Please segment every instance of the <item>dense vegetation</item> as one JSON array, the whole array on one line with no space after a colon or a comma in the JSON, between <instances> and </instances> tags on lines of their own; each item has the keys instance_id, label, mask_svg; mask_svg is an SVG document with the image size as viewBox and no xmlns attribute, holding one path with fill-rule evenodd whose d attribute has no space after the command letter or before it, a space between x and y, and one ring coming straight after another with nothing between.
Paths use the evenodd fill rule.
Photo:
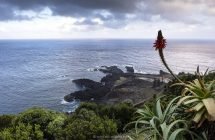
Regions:
<instances>
[{"instance_id":1,"label":"dense vegetation","mask_svg":"<svg viewBox=\"0 0 215 140\"><path fill-rule=\"evenodd\" d=\"M182 86L171 86L179 81L176 80L178 79L174 79L168 83L165 87L165 89L164 93L167 95L181 95L181 93L184 87ZM197 79L197 75L195 74L181 72L181 73L178 74L178 77L184 82L190 82L196 79ZM211 72L206 75L205 76L204 80L206 81L204 82L208 82L211 81L215 79L215 72Z\"/></svg>"},{"instance_id":2,"label":"dense vegetation","mask_svg":"<svg viewBox=\"0 0 215 140\"><path fill-rule=\"evenodd\" d=\"M203 75L198 72L195 74L189 74L181 73L179 76L184 83L180 83L176 80L171 81L167 84L168 88L164 92L163 96L153 99L137 110L138 115L134 121L128 124L133 126L134 130L130 130L130 137L134 139L149 139L161 140L159 139L168 140L174 140L176 139L181 140L186 139L213 140L215 136L215 111L214 107L215 103L215 73L213 72Z\"/></svg>"},{"instance_id":3,"label":"dense vegetation","mask_svg":"<svg viewBox=\"0 0 215 140\"><path fill-rule=\"evenodd\" d=\"M205 89L209 90L207 97L211 98L214 98L215 81L215 73L210 73L204 76L200 76L200 79L205 81L198 81L198 75L181 73L179 76L182 81L186 83L185 85L181 84L175 86L171 86L178 82L175 79L167 84L168 88L167 87L162 96L153 99L146 102L144 106L135 109L131 103L122 103L115 105L107 105L92 103L83 103L78 107L74 113L68 115L68 114L57 112L42 108L32 108L16 115L4 115L0 116L0 140L40 140L44 139L53 140L79 140L109 138L112 136L126 135L132 139L161 139L165 140L184 139L211 139L215 130L213 119L210 120L206 105L203 104L200 99L205 99L206 97L199 97L199 96L204 95L205 90L201 90L201 83L197 82L203 82ZM199 92L197 97L190 94L182 96L180 93L184 91L186 84L187 93L189 88L196 93ZM200 88L197 91L196 88Z\"/></svg>"},{"instance_id":4,"label":"dense vegetation","mask_svg":"<svg viewBox=\"0 0 215 140\"><path fill-rule=\"evenodd\" d=\"M0 116L0 139L5 140L40 140L44 139L53 140L62 140L66 139L71 140L82 140L96 138L100 138L103 136L112 136L122 132L124 127L127 123L131 121L133 115L136 110L131 104L127 103L122 103L115 105L98 105L94 103L82 103L78 109L74 113L70 115L65 115L67 114L57 112L42 108L32 108L25 111L15 116L10 115L6 115Z\"/></svg>"}]
</instances>

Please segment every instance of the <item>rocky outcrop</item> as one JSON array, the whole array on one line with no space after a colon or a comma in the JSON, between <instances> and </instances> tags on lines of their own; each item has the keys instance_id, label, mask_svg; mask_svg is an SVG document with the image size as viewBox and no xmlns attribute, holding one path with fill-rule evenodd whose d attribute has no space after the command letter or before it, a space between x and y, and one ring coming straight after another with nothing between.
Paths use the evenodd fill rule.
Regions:
<instances>
[{"instance_id":1,"label":"rocky outcrop","mask_svg":"<svg viewBox=\"0 0 215 140\"><path fill-rule=\"evenodd\" d=\"M81 88L81 90L80 91L76 91L70 94L65 96L64 99L69 102L74 100L88 101L101 102L110 103L114 103L121 102L125 100L132 100L132 102L136 103L143 100L144 99L151 97L155 94L159 93L162 88L158 88L163 86L163 83L158 86L160 87L153 88L153 80L160 77L160 75L142 74L137 73L133 73L131 69L131 72L125 73L120 69L118 67L114 66L106 67L108 66L103 66L98 70L106 74L101 80L100 82L96 82L92 80L88 79L81 79L73 80L73 81L77 86Z\"/></svg>"},{"instance_id":2,"label":"rocky outcrop","mask_svg":"<svg viewBox=\"0 0 215 140\"><path fill-rule=\"evenodd\" d=\"M82 89L80 91L76 91L70 94L65 96L64 99L69 102L73 101L75 99L81 100L83 101L98 100L105 96L110 90L111 89L99 82L96 82L92 80L88 79L76 79L78 80L73 80L73 84L74 83L80 88Z\"/></svg>"},{"instance_id":3,"label":"rocky outcrop","mask_svg":"<svg viewBox=\"0 0 215 140\"><path fill-rule=\"evenodd\" d=\"M127 72L132 73L134 73L134 68L131 66L127 66L125 67L127 71Z\"/></svg>"},{"instance_id":4,"label":"rocky outcrop","mask_svg":"<svg viewBox=\"0 0 215 140\"><path fill-rule=\"evenodd\" d=\"M105 76L101 79L101 83L106 86L110 88L114 85L115 81L119 80L121 75L119 74L109 74Z\"/></svg>"},{"instance_id":5,"label":"rocky outcrop","mask_svg":"<svg viewBox=\"0 0 215 140\"><path fill-rule=\"evenodd\" d=\"M123 74L124 72L116 66L101 66L101 68L99 68L99 72L100 71L106 74Z\"/></svg>"},{"instance_id":6,"label":"rocky outcrop","mask_svg":"<svg viewBox=\"0 0 215 140\"><path fill-rule=\"evenodd\" d=\"M102 87L102 84L100 82L96 82L92 80L88 79L75 79L77 80L73 80L73 84L74 82L79 88L90 89L96 89Z\"/></svg>"},{"instance_id":7,"label":"rocky outcrop","mask_svg":"<svg viewBox=\"0 0 215 140\"><path fill-rule=\"evenodd\" d=\"M97 101L102 99L110 90L110 89L104 86L102 87L100 87L96 89L89 89L78 91L72 92L74 93L69 94L64 97L65 101L70 102L74 100L75 99L83 101L93 101L93 100Z\"/></svg>"}]
</instances>

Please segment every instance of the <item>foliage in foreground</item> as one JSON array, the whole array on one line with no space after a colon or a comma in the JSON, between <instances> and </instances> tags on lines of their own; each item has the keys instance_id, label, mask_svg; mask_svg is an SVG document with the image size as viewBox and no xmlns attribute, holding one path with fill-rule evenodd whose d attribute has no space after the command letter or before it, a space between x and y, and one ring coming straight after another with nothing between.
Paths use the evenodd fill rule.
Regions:
<instances>
[{"instance_id":1,"label":"foliage in foreground","mask_svg":"<svg viewBox=\"0 0 215 140\"><path fill-rule=\"evenodd\" d=\"M78 112L79 112L80 109L85 108L89 110L93 111L99 116L105 116L109 118L114 120L117 123L118 129L117 131L122 134L124 126L128 123L132 121L134 114L136 110L133 106L132 104L128 103L121 103L114 105L100 105L93 103L84 103L80 105L80 107L75 111Z\"/></svg>"},{"instance_id":2,"label":"foliage in foreground","mask_svg":"<svg viewBox=\"0 0 215 140\"><path fill-rule=\"evenodd\" d=\"M196 79L189 81L184 81L181 83L174 84L174 87L180 87L182 90L175 90L176 94L172 94L171 96L166 96L162 98L157 99L154 104L150 103L142 108L137 110L138 116L135 121L129 124L135 124L134 127L137 135L131 134L132 137L136 139L140 137L146 139L161 139L165 140L184 139L206 139L210 140L214 139L215 127L214 119L215 117L215 73L210 73L207 75L202 75L197 71L196 76L195 74ZM186 76L185 79L190 78L190 74L187 78ZM213 78L207 76L209 75L213 77Z\"/></svg>"},{"instance_id":3,"label":"foliage in foreground","mask_svg":"<svg viewBox=\"0 0 215 140\"><path fill-rule=\"evenodd\" d=\"M53 111L42 108L32 108L25 111L15 116L9 115L4 115L0 116L0 140L41 140L45 139L50 140L63 140L67 139L84 140L91 139L95 137L110 136L117 135L128 122L130 122L133 114L136 111L132 105L126 103L122 103L117 105L98 105L94 103L84 103L71 115L66 115L66 114Z\"/></svg>"},{"instance_id":4,"label":"foliage in foreground","mask_svg":"<svg viewBox=\"0 0 215 140\"><path fill-rule=\"evenodd\" d=\"M66 140L67 139L72 139L76 140L91 139L95 137L102 136L109 136L116 135L117 133L117 127L116 123L112 120L107 118L102 118L97 115L93 111L85 109L81 109L79 113L73 116L68 120L68 124L65 129Z\"/></svg>"},{"instance_id":5,"label":"foliage in foreground","mask_svg":"<svg viewBox=\"0 0 215 140\"><path fill-rule=\"evenodd\" d=\"M173 84L178 83L177 79L174 79L168 83L165 87L164 93L167 95L171 95L180 96L184 88L183 86L172 86ZM178 74L178 76L181 80L182 81L188 83L186 82L191 82L199 77L195 74L181 72L181 73ZM205 74L204 80L206 83L211 81L215 79L215 72L209 72L206 76Z\"/></svg>"},{"instance_id":6,"label":"foliage in foreground","mask_svg":"<svg viewBox=\"0 0 215 140\"><path fill-rule=\"evenodd\" d=\"M138 118L137 116L137 121L132 122L129 124L135 124L136 135L141 135L142 139L146 139L161 140L159 139L166 140L182 140L186 138L184 137L188 135L188 136L193 139L201 139L198 135L193 132L189 130L189 122L185 120L181 119L175 119L178 114L175 110L177 109L176 100L180 99L178 98L180 97L176 97L166 106L162 108L161 105L160 99L157 100L154 105L153 108L149 108L146 104L143 109L139 109L137 110Z\"/></svg>"},{"instance_id":7,"label":"foliage in foreground","mask_svg":"<svg viewBox=\"0 0 215 140\"><path fill-rule=\"evenodd\" d=\"M180 104L182 103L189 106L189 110L186 111L190 112L195 112L195 116L193 117L193 121L196 123L198 123L198 126L202 126L201 125L206 119L209 121L214 121L215 119L215 108L214 110L215 102L215 80L205 83L204 76L199 76L197 80L196 78L193 82L189 82L188 84L180 84L178 85L182 85L185 87L182 93L182 97L179 102L178 104Z\"/></svg>"}]
</instances>

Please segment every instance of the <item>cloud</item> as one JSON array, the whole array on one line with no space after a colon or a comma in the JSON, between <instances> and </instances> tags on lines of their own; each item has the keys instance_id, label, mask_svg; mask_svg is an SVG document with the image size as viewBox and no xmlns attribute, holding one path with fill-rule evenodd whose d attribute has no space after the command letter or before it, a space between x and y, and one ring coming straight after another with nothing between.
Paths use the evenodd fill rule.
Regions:
<instances>
[{"instance_id":1,"label":"cloud","mask_svg":"<svg viewBox=\"0 0 215 140\"><path fill-rule=\"evenodd\" d=\"M7 7L9 6L2 4L0 4L0 14L1 12L0 16L0 20L2 21L10 19L17 20L17 19L21 19L20 16L16 16L14 13L13 9Z\"/></svg>"},{"instance_id":2,"label":"cloud","mask_svg":"<svg viewBox=\"0 0 215 140\"><path fill-rule=\"evenodd\" d=\"M9 10L7 12L11 13L15 10L33 10L37 11L41 10L45 7L49 7L53 12L54 15L69 16L89 16L94 15L94 12L97 11L102 10L106 10L110 12L115 14L122 13L128 13L132 12L136 9L136 5L140 0L89 0L32 0L34 1L26 0L0 0L0 4ZM12 18L8 15L8 19Z\"/></svg>"},{"instance_id":3,"label":"cloud","mask_svg":"<svg viewBox=\"0 0 215 140\"><path fill-rule=\"evenodd\" d=\"M123 23L126 19L126 14L135 12L138 4L141 0L32 0L34 1L28 0L0 0L0 11L2 14L0 15L0 19L1 21L10 20L19 20L28 19L27 16L19 15L18 15L14 13L19 13L23 11L28 11L30 10L36 12L40 12L44 10L45 8L49 8L52 12L52 16L60 16L77 18L86 18L85 22L80 23L76 23L79 24L86 24L91 25L93 26L97 24L91 20L94 19L98 18L103 22L105 22L104 26L106 26L112 28L116 28L125 23Z\"/></svg>"},{"instance_id":4,"label":"cloud","mask_svg":"<svg viewBox=\"0 0 215 140\"><path fill-rule=\"evenodd\" d=\"M48 8L51 12L51 16L56 16L71 17L79 19L85 19L82 21L78 21L74 24L79 25L99 26L101 25L110 28L118 28L126 26L128 23L139 20L140 21L150 21L154 20L154 17L158 17L163 20L174 22L181 22L189 24L202 24L202 18L215 15L214 0L151 0L0 0L0 21L11 20L29 20L35 17L40 18L39 14L35 16L28 15L15 13L22 13L22 11L32 11L36 13L40 13ZM97 19L97 22L94 20Z\"/></svg>"}]
</instances>

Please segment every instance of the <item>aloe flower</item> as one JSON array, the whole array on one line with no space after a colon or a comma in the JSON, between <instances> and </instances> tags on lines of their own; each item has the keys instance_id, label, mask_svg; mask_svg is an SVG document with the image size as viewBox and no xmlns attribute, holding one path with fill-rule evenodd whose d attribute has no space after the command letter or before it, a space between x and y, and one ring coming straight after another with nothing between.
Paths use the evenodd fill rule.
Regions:
<instances>
[{"instance_id":1,"label":"aloe flower","mask_svg":"<svg viewBox=\"0 0 215 140\"><path fill-rule=\"evenodd\" d=\"M158 50L160 58L161 58L162 62L166 68L174 78L178 80L179 82L184 83L175 75L174 74L170 68L169 67L165 60L163 52L163 50L166 46L167 43L162 34L162 32L160 29L158 32L157 40L155 42L153 47L155 47L155 50Z\"/></svg>"},{"instance_id":2,"label":"aloe flower","mask_svg":"<svg viewBox=\"0 0 215 140\"><path fill-rule=\"evenodd\" d=\"M163 35L162 37L162 32L160 29L158 32L157 40L155 42L153 47L157 48L155 49L157 50L161 50L165 48L166 46L166 39L164 39Z\"/></svg>"}]
</instances>

